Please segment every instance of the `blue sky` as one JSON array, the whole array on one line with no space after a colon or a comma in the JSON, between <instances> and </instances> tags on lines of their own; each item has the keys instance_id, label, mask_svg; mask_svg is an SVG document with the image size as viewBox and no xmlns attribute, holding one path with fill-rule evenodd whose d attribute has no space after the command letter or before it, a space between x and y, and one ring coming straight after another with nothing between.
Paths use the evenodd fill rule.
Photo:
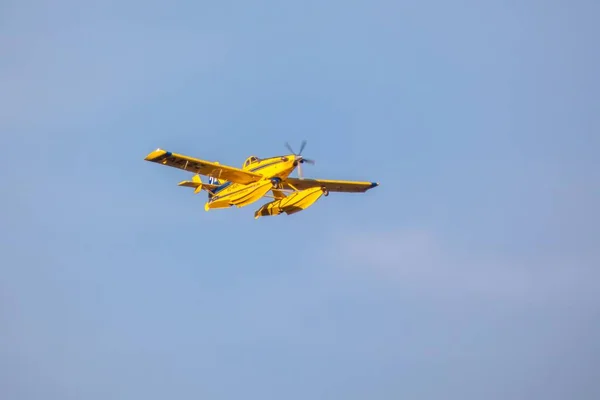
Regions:
<instances>
[{"instance_id":1,"label":"blue sky","mask_svg":"<svg viewBox=\"0 0 600 400\"><path fill-rule=\"evenodd\" d=\"M429 1L182 2L122 1L114 4L24 0L3 2L0 16L0 143L3 147L0 240L0 392L7 399L203 398L298 399L455 399L598 399L600 239L599 99L597 1L457 2ZM238 166L250 155L269 156L283 153L285 140L298 147L303 138L309 140L304 154L318 162L305 168L306 176L380 181L380 187L361 195L332 194L301 214L253 220L254 207L204 212L204 197L176 184L191 175L145 162L144 156L157 147Z\"/></svg>"}]
</instances>

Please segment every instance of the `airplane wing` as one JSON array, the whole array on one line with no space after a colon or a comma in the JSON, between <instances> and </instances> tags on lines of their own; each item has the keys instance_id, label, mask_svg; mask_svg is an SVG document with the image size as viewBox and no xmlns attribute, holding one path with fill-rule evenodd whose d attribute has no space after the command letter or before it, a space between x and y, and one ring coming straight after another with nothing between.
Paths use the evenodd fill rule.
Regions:
<instances>
[{"instance_id":1,"label":"airplane wing","mask_svg":"<svg viewBox=\"0 0 600 400\"><path fill-rule=\"evenodd\" d=\"M324 186L331 192L364 192L379 185L377 182L333 180L313 179L307 179L309 178L301 179L288 177L282 184L291 188L290 184L297 189L301 190L319 186Z\"/></svg>"},{"instance_id":2,"label":"airplane wing","mask_svg":"<svg viewBox=\"0 0 600 400\"><path fill-rule=\"evenodd\" d=\"M177 168L202 175L215 177L224 180L242 184L248 184L259 180L263 178L261 175L230 166L222 165L217 162L212 162L191 157L166 151L162 149L157 149L146 156L145 160L172 167Z\"/></svg>"}]
</instances>

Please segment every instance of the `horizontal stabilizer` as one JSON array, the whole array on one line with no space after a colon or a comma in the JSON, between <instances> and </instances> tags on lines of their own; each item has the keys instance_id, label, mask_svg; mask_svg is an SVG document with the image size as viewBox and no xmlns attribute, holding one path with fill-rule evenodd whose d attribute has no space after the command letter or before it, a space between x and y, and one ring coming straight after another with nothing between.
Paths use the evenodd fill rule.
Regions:
<instances>
[{"instance_id":1,"label":"horizontal stabilizer","mask_svg":"<svg viewBox=\"0 0 600 400\"><path fill-rule=\"evenodd\" d=\"M194 180L195 181L183 181L178 184L178 186L190 187L195 188L194 193L198 193L202 190L206 190L208 192L212 192L216 187L217 189L218 185L202 183L202 182Z\"/></svg>"}]
</instances>

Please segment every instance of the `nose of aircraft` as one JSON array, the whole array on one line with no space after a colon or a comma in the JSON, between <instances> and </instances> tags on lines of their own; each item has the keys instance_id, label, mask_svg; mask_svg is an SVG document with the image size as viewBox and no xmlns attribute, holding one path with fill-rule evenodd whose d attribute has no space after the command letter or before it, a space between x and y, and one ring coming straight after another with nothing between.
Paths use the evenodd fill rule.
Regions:
<instances>
[{"instance_id":1,"label":"nose of aircraft","mask_svg":"<svg viewBox=\"0 0 600 400\"><path fill-rule=\"evenodd\" d=\"M298 168L298 178L303 179L302 168L301 164L306 163L308 163L314 165L315 161L310 159L304 158L301 154L304 149L307 142L304 140L301 145L300 150L297 154L288 143L285 144L289 151L293 153L294 159L293 166Z\"/></svg>"},{"instance_id":2,"label":"nose of aircraft","mask_svg":"<svg viewBox=\"0 0 600 400\"><path fill-rule=\"evenodd\" d=\"M301 164L306 163L313 165L315 164L315 161L313 160L300 155L293 155L294 163L295 166L301 163Z\"/></svg>"}]
</instances>

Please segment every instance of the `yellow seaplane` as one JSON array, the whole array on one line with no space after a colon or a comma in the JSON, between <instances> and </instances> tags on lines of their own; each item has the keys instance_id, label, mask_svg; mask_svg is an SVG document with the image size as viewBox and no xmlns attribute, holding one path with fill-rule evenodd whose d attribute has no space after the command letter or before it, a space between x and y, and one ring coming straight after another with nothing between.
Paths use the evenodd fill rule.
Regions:
<instances>
[{"instance_id":1,"label":"yellow seaplane","mask_svg":"<svg viewBox=\"0 0 600 400\"><path fill-rule=\"evenodd\" d=\"M303 141L299 152L295 154L289 143L285 144L291 154L266 158L248 157L241 168L234 167L170 152L159 148L146 156L145 160L195 173L190 181L186 180L179 183L179 186L194 188L194 194L205 190L208 194L208 200L205 205L205 210L246 206L266 197L274 200L261 206L254 214L255 218L284 214L290 215L310 207L323 195L328 196L329 192L364 192L379 185L375 182L311 179L307 179L302 176L302 164L307 163L312 165L316 162L301 156L307 141ZM298 167L298 179L289 176ZM208 176L208 183L203 183L199 175Z\"/></svg>"}]
</instances>

